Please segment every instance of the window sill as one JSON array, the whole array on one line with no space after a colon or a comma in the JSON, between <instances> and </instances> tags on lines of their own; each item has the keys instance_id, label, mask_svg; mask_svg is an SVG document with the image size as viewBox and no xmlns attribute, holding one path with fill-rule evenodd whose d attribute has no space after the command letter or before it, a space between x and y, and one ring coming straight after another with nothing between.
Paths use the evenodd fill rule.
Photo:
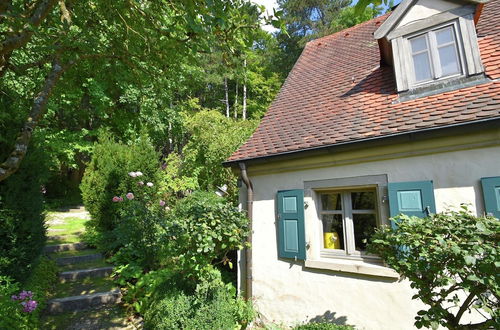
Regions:
<instances>
[{"instance_id":1,"label":"window sill","mask_svg":"<svg viewBox=\"0 0 500 330\"><path fill-rule=\"evenodd\" d=\"M379 265L371 264L362 261L344 260L337 259L333 260L324 258L317 260L305 260L305 268L312 268L351 273L374 276L391 278L394 279L399 279L399 275L397 272L390 268Z\"/></svg>"}]
</instances>

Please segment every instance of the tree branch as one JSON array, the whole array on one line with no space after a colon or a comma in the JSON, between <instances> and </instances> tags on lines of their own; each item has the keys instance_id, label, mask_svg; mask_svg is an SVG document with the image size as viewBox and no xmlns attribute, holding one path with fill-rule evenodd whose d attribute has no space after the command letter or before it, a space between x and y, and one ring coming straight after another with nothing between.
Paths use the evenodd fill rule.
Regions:
<instances>
[{"instance_id":1,"label":"tree branch","mask_svg":"<svg viewBox=\"0 0 500 330\"><path fill-rule=\"evenodd\" d=\"M12 34L0 43L0 78L4 75L8 66L8 61L13 51L26 45L29 41L34 33L33 28L39 26L52 9L57 1L58 0L40 0L36 6L32 15L24 26L23 31Z\"/></svg>"},{"instance_id":2,"label":"tree branch","mask_svg":"<svg viewBox=\"0 0 500 330\"><path fill-rule=\"evenodd\" d=\"M456 325L458 325L461 318L463 314L468 308L472 302L473 298L476 296L476 292L474 291L472 291L466 299L460 308L454 319Z\"/></svg>"}]
</instances>

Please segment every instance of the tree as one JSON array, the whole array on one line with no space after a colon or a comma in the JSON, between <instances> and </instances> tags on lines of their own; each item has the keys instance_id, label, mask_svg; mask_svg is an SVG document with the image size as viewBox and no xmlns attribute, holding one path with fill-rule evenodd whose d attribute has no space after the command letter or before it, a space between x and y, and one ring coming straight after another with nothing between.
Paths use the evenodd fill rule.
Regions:
<instances>
[{"instance_id":1,"label":"tree","mask_svg":"<svg viewBox=\"0 0 500 330\"><path fill-rule=\"evenodd\" d=\"M281 52L277 54L274 64L278 69L284 78L291 69L308 41L339 31L380 15L384 9L379 6L364 7L360 9L357 15L354 15L354 10L352 6L353 0L278 0L277 2L282 12L282 19L286 27L286 32L278 31L276 36Z\"/></svg>"},{"instance_id":2,"label":"tree","mask_svg":"<svg viewBox=\"0 0 500 330\"><path fill-rule=\"evenodd\" d=\"M5 31L0 37L0 76L4 85L18 85L27 80L31 81L23 92L23 102L12 102L11 107L24 112L26 119L20 135L9 138L15 146L9 156L0 166L0 181L4 180L17 170L25 155L34 130L39 124L46 112L54 93L59 97L65 92L56 87L60 84L62 76L72 73L73 78L92 75L111 66L119 67L122 72L127 71L128 82L139 81L134 86L139 89L143 83L157 80L165 82L162 75L170 70L182 56L192 58L195 53L210 51L209 45L216 42L223 47L234 48L233 44L241 43L239 31L257 27L257 22L253 25L240 19L239 9L250 4L242 0L222 1L196 0L163 2L154 0L132 1L113 1L109 0L82 2L75 1L35 0L30 1L12 0L3 2L0 6L0 30ZM35 94L32 102L27 101ZM153 87L161 88L160 84Z\"/></svg>"},{"instance_id":3,"label":"tree","mask_svg":"<svg viewBox=\"0 0 500 330\"><path fill-rule=\"evenodd\" d=\"M500 299L500 276L498 270L500 263L500 221L492 217L474 217L464 206L461 211L436 214L424 219L402 215L392 219L397 225L394 229L385 226L376 231L368 248L370 252L377 254L403 277L411 281L411 287L419 292L412 299L419 299L430 307L417 313L415 325L419 328L428 327L435 329L440 325L452 329L485 329L500 324L500 310L498 306ZM484 317L484 321L473 324L463 324L463 315L474 310Z\"/></svg>"}]
</instances>

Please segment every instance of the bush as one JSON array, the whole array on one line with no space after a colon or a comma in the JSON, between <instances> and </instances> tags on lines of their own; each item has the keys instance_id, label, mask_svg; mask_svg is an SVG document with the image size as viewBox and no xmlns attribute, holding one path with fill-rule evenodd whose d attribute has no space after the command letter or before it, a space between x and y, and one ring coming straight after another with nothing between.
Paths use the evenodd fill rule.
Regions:
<instances>
[{"instance_id":1,"label":"bush","mask_svg":"<svg viewBox=\"0 0 500 330\"><path fill-rule=\"evenodd\" d=\"M45 257L41 257L28 280L22 286L23 290L20 289L21 285L8 277L0 276L0 329L34 329L39 327L39 320L41 313L45 307L47 294L55 283L57 278L57 267L54 261L50 260Z\"/></svg>"},{"instance_id":2,"label":"bush","mask_svg":"<svg viewBox=\"0 0 500 330\"><path fill-rule=\"evenodd\" d=\"M212 278L201 281L192 294L177 288L172 290L172 288L161 296L157 294L154 301L150 303L144 316L145 322L145 328L152 329L232 329L245 328L248 323L254 318L254 312L251 305L235 295L236 289L231 285L224 285L220 279L220 273L212 268ZM161 285L158 289L162 292Z\"/></svg>"},{"instance_id":3,"label":"bush","mask_svg":"<svg viewBox=\"0 0 500 330\"><path fill-rule=\"evenodd\" d=\"M18 281L24 280L32 269L34 263L40 255L46 240L46 231L44 223L44 202L41 188L48 172L45 166L47 155L34 143L23 161L19 170L10 177L0 183L0 274L10 277Z\"/></svg>"},{"instance_id":4,"label":"bush","mask_svg":"<svg viewBox=\"0 0 500 330\"><path fill-rule=\"evenodd\" d=\"M113 196L124 196L130 192L135 192L138 187L138 181L128 175L129 172L140 171L152 182L156 182L160 172L159 163L159 156L146 138L142 138L133 143L128 145L116 142L109 134L105 133L100 136L99 141L94 147L92 159L84 174L81 186L83 201L92 218L87 224L94 228L97 233L103 235L98 243L102 244L101 248L105 250L116 250L124 242L120 240L117 244L109 246L108 244L115 241L112 231L117 228L122 220L121 206L113 202Z\"/></svg>"},{"instance_id":5,"label":"bush","mask_svg":"<svg viewBox=\"0 0 500 330\"><path fill-rule=\"evenodd\" d=\"M436 328L440 325L452 329L465 328L470 329L491 327L500 324L500 312L498 305L500 294L500 278L498 270L500 251L500 221L492 217L474 217L464 206L461 211L436 214L424 219L401 215L392 220L398 224L396 229L384 227L376 231L368 250L377 254L391 267L411 282L411 287L419 291L412 299L419 299L430 307L426 310L422 310L417 313L415 325L419 328L424 327ZM477 324L460 325L464 313L476 309L490 318ZM460 295L464 295L465 299L459 299Z\"/></svg>"},{"instance_id":6,"label":"bush","mask_svg":"<svg viewBox=\"0 0 500 330\"><path fill-rule=\"evenodd\" d=\"M248 222L246 215L213 193L203 192L197 192L179 201L171 211L167 212L167 219L163 225L165 232L161 243L162 249L162 258L166 259L170 265L174 264L182 271L186 272L186 276L203 277L201 272L218 259L224 264L228 264L232 269L232 262L227 257L228 251L242 249L249 231Z\"/></svg>"}]
</instances>

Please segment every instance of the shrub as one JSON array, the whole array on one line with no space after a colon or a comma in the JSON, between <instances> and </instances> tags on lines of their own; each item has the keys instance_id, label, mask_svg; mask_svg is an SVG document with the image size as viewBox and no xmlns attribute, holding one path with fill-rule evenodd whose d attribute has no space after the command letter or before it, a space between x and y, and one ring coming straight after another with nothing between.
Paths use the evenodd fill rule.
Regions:
<instances>
[{"instance_id":1,"label":"shrub","mask_svg":"<svg viewBox=\"0 0 500 330\"><path fill-rule=\"evenodd\" d=\"M202 277L202 273L207 267L217 260L232 267L232 262L227 257L228 251L242 249L249 231L247 217L235 207L213 193L203 192L197 192L179 201L171 211L167 212L167 218L163 225L165 232L162 236L162 257L186 273L186 276Z\"/></svg>"},{"instance_id":2,"label":"shrub","mask_svg":"<svg viewBox=\"0 0 500 330\"><path fill-rule=\"evenodd\" d=\"M254 312L251 305L235 295L236 289L230 284L225 286L221 281L219 272L212 268L211 273L213 277L202 280L196 287L193 293L189 293L176 287L165 292L161 288L165 288L165 284L155 287L164 294L160 295L156 294L153 301L149 304L144 317L146 328L157 329L233 329L244 328L254 317Z\"/></svg>"},{"instance_id":3,"label":"shrub","mask_svg":"<svg viewBox=\"0 0 500 330\"><path fill-rule=\"evenodd\" d=\"M42 149L35 144L31 148L23 161L19 170L10 177L0 183L0 274L8 276L18 281L24 279L31 270L35 262L41 253L46 239L46 230L44 224L44 212L43 195L41 189L48 172L45 166L46 156Z\"/></svg>"},{"instance_id":4,"label":"shrub","mask_svg":"<svg viewBox=\"0 0 500 330\"><path fill-rule=\"evenodd\" d=\"M0 329L33 329L38 328L40 315L44 308L48 291L51 290L57 278L57 268L54 261L50 260L45 257L41 257L28 280L22 285L5 276L0 276ZM20 290L21 286L24 290Z\"/></svg>"},{"instance_id":5,"label":"shrub","mask_svg":"<svg viewBox=\"0 0 500 330\"><path fill-rule=\"evenodd\" d=\"M401 215L392 220L398 224L396 229L385 227L377 230L368 249L383 258L386 263L404 277L410 279L411 287L419 291L412 299L419 299L430 307L426 310L422 310L417 313L415 325L419 328L424 327L436 328L440 325L452 329L465 328L469 329L484 328L500 324L500 312L498 305L500 294L500 277L498 272L500 251L500 221L492 217L474 217L464 206L461 211L436 214L424 219ZM464 312L479 309L483 315L489 315L489 319L477 324L460 325ZM458 298L465 293L465 299Z\"/></svg>"},{"instance_id":6,"label":"shrub","mask_svg":"<svg viewBox=\"0 0 500 330\"><path fill-rule=\"evenodd\" d=\"M121 221L121 207L112 201L114 196L124 196L138 188L136 180L126 174L130 172L141 171L151 182L156 182L159 174L159 156L146 138L141 138L135 142L128 145L114 141L108 133L100 134L99 141L94 147L92 159L84 174L81 186L83 202L93 219L87 223L102 235L100 243L104 245L113 241L112 232ZM104 249L112 248L116 250L118 246L104 247ZM120 241L117 246L124 242Z\"/></svg>"}]
</instances>

